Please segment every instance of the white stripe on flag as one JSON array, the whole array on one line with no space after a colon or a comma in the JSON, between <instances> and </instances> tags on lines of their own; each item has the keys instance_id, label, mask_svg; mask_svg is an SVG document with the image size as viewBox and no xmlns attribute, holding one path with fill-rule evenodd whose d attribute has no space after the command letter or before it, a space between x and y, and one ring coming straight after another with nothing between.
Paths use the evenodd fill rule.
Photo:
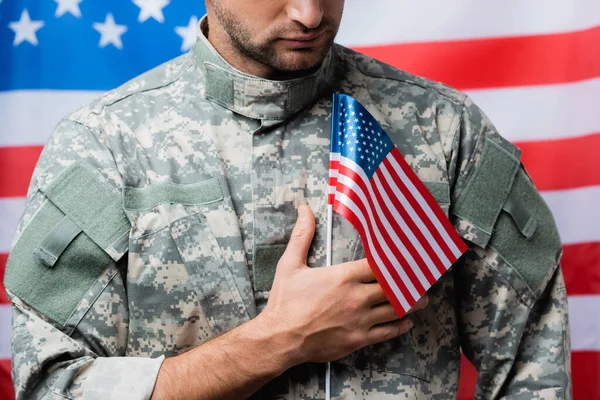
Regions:
<instances>
[{"instance_id":1,"label":"white stripe on flag","mask_svg":"<svg viewBox=\"0 0 600 400\"><path fill-rule=\"evenodd\" d=\"M10 304L0 304L0 358L11 358L10 330L11 332L11 313L12 313Z\"/></svg>"},{"instance_id":2,"label":"white stripe on flag","mask_svg":"<svg viewBox=\"0 0 600 400\"><path fill-rule=\"evenodd\" d=\"M507 0L500 2L461 0L446 2L435 0L405 1L392 0L346 0L343 19L337 38L338 43L350 46L366 46L408 42L445 41L467 39L544 34L550 34L587 29L600 24L600 3L596 0L564 0L560 1L534 0ZM367 24L367 29L356 29Z\"/></svg>"},{"instance_id":3,"label":"white stripe on flag","mask_svg":"<svg viewBox=\"0 0 600 400\"><path fill-rule=\"evenodd\" d=\"M510 141L526 141L560 139L573 137L600 132L600 114L598 110L598 101L600 90L600 77L573 83L497 89L473 90L466 92L473 100L487 115L503 137Z\"/></svg>"},{"instance_id":4,"label":"white stripe on flag","mask_svg":"<svg viewBox=\"0 0 600 400\"><path fill-rule=\"evenodd\" d=\"M367 236L367 245L378 266L382 266L385 265L373 245L373 239L370 234L370 232L367 228L368 225L362 212L354 202L344 194L340 192L336 192L335 199L346 206L354 213L359 220ZM381 272L384 278L405 311L409 311L410 306L386 268L378 268Z\"/></svg>"},{"instance_id":5,"label":"white stripe on flag","mask_svg":"<svg viewBox=\"0 0 600 400\"><path fill-rule=\"evenodd\" d=\"M542 195L550 208L556 221L561 238L562 244L571 244L600 241L600 228L598 230L600 218L600 186L588 187L557 191L550 191L542 192Z\"/></svg>"},{"instance_id":6,"label":"white stripe on flag","mask_svg":"<svg viewBox=\"0 0 600 400\"><path fill-rule=\"evenodd\" d=\"M103 92L90 91L28 90L0 92L0 118L2 122L0 138L0 146L17 146L38 145L46 143L50 135L60 120L72 112L83 106L99 96Z\"/></svg>"},{"instance_id":7,"label":"white stripe on flag","mask_svg":"<svg viewBox=\"0 0 600 400\"><path fill-rule=\"evenodd\" d=\"M11 243L19 221L24 210L24 198L0 198L0 221L3 221L0 224L0 253L8 253L10 249Z\"/></svg>"},{"instance_id":8,"label":"white stripe on flag","mask_svg":"<svg viewBox=\"0 0 600 400\"><path fill-rule=\"evenodd\" d=\"M573 351L600 351L600 296L569 296L569 317L571 332L571 346Z\"/></svg>"}]
</instances>

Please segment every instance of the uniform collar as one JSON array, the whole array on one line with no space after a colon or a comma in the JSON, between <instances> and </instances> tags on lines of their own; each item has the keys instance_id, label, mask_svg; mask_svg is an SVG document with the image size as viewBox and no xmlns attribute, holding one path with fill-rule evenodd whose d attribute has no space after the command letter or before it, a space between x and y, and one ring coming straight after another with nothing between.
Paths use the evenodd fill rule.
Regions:
<instances>
[{"instance_id":1,"label":"uniform collar","mask_svg":"<svg viewBox=\"0 0 600 400\"><path fill-rule=\"evenodd\" d=\"M244 73L234 68L224 60L210 43L203 33L205 27L208 21L205 15L200 22L197 39L192 49L192 55L204 72L205 84L205 97L209 100L229 109L234 112L252 118L264 120L282 120L287 118L314 101L326 86L330 84L333 74L333 65L334 53L333 46L320 68L312 74L298 79L279 81L268 80Z\"/></svg>"}]
</instances>

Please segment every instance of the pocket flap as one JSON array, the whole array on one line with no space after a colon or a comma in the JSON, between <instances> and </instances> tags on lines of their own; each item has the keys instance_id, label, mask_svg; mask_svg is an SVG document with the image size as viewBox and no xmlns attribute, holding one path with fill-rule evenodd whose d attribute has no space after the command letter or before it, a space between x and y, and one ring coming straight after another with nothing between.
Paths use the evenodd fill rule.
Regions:
<instances>
[{"instance_id":1,"label":"pocket flap","mask_svg":"<svg viewBox=\"0 0 600 400\"><path fill-rule=\"evenodd\" d=\"M155 183L143 188L124 187L124 209L134 211L141 211L148 210L162 204L169 204L198 205L207 204L219 201L223 199L222 191L217 178L211 178L200 182L189 184L179 184L171 182L161 182Z\"/></svg>"}]
</instances>

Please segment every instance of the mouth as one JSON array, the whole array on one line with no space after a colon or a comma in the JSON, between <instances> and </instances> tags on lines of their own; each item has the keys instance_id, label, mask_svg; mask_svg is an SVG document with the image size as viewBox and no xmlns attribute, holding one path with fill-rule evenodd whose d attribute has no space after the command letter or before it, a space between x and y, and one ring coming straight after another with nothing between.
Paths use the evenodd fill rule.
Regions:
<instances>
[{"instance_id":1,"label":"mouth","mask_svg":"<svg viewBox=\"0 0 600 400\"><path fill-rule=\"evenodd\" d=\"M303 49L315 47L325 38L325 31L319 31L321 32L316 32L298 35L293 36L286 38L279 39L287 46L294 49Z\"/></svg>"}]
</instances>

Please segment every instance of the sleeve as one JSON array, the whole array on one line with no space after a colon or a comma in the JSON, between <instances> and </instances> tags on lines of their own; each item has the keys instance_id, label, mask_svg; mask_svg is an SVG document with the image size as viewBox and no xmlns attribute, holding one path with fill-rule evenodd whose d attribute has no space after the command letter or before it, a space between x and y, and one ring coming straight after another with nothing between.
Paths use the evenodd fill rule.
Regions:
<instances>
[{"instance_id":1,"label":"sleeve","mask_svg":"<svg viewBox=\"0 0 600 400\"><path fill-rule=\"evenodd\" d=\"M469 245L469 250L453 270L456 292L456 308L462 351L479 371L475 399L571 399L570 349L568 323L568 304L560 266L561 246L560 239L552 214L521 164L519 149L501 137L487 118L468 98L462 113L460 128L455 140L450 164L453 171L453 202L451 217L456 229Z\"/></svg>"},{"instance_id":2,"label":"sleeve","mask_svg":"<svg viewBox=\"0 0 600 400\"><path fill-rule=\"evenodd\" d=\"M120 188L123 184L108 143L109 139L78 122L64 119L58 126L44 149L35 169L28 193L24 212L19 223L7 264L5 283L12 305L12 358L13 378L17 399L150 399L163 357L157 359L126 357L129 312L126 288L128 237L130 227L121 205Z\"/></svg>"}]
</instances>

